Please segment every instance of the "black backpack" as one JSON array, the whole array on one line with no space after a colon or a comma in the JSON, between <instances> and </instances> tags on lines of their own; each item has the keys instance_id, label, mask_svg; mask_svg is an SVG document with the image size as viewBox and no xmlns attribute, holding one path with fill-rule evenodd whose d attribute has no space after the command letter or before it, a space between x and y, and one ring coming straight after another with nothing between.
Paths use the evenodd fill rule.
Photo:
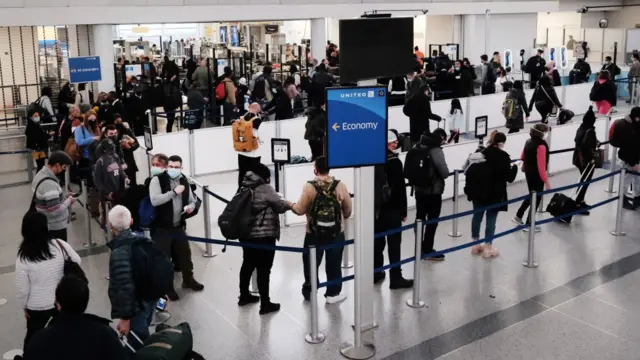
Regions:
<instances>
[{"instance_id":1,"label":"black backpack","mask_svg":"<svg viewBox=\"0 0 640 360\"><path fill-rule=\"evenodd\" d=\"M412 148L407 154L404 166L404 175L411 185L416 187L423 188L429 187L433 182L436 173L434 164L430 154L430 149L421 147L418 145Z\"/></svg>"},{"instance_id":2,"label":"black backpack","mask_svg":"<svg viewBox=\"0 0 640 360\"><path fill-rule=\"evenodd\" d=\"M497 78L496 72L494 68L489 64L487 67L487 82L491 84L493 84L496 82Z\"/></svg>"},{"instance_id":3,"label":"black backpack","mask_svg":"<svg viewBox=\"0 0 640 360\"><path fill-rule=\"evenodd\" d=\"M41 104L41 98L37 99L27 107L27 114L36 112L39 113L44 123L52 121L51 120L52 114L49 113Z\"/></svg>"},{"instance_id":4,"label":"black backpack","mask_svg":"<svg viewBox=\"0 0 640 360\"><path fill-rule=\"evenodd\" d=\"M252 211L253 199L253 190L246 188L241 188L226 206L222 213L218 219L218 224L222 234L227 239L235 240L246 237L250 232L250 226L254 218Z\"/></svg>"},{"instance_id":5,"label":"black backpack","mask_svg":"<svg viewBox=\"0 0 640 360\"><path fill-rule=\"evenodd\" d=\"M169 257L153 242L143 237L139 237L132 241L131 248L134 283L136 288L137 294L145 300L150 301L156 301L161 297L170 292L173 288L173 281L174 273L173 266Z\"/></svg>"},{"instance_id":6,"label":"black backpack","mask_svg":"<svg viewBox=\"0 0 640 360\"><path fill-rule=\"evenodd\" d=\"M326 190L321 187L314 181L309 182L316 190L316 195L312 201L309 213L309 225L310 233L317 238L328 239L334 239L341 233L342 213L341 205L336 196L335 192L336 188L340 181L334 179L332 183Z\"/></svg>"},{"instance_id":7,"label":"black backpack","mask_svg":"<svg viewBox=\"0 0 640 360\"><path fill-rule=\"evenodd\" d=\"M465 171L465 180L464 193L466 194L469 201L476 201L484 203L491 199L491 190L493 185L492 180L492 173L490 165L485 159L485 161L472 163Z\"/></svg>"}]
</instances>

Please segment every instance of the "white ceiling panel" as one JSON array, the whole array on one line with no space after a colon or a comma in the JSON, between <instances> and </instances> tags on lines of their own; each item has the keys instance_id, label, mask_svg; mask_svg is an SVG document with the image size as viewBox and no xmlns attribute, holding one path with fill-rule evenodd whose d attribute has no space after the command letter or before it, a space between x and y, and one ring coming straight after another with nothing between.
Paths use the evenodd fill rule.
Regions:
<instances>
[{"instance_id":1,"label":"white ceiling panel","mask_svg":"<svg viewBox=\"0 0 640 360\"><path fill-rule=\"evenodd\" d=\"M65 7L69 6L69 0L24 0L24 6L27 7Z\"/></svg>"},{"instance_id":2,"label":"white ceiling panel","mask_svg":"<svg viewBox=\"0 0 640 360\"><path fill-rule=\"evenodd\" d=\"M220 1L216 0L184 0L185 5L192 6L205 6L218 5Z\"/></svg>"}]
</instances>

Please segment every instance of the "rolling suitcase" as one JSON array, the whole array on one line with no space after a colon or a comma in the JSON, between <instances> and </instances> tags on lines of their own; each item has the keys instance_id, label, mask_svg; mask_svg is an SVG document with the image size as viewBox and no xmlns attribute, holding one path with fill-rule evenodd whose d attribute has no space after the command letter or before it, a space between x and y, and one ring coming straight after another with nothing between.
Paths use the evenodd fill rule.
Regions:
<instances>
[{"instance_id":1,"label":"rolling suitcase","mask_svg":"<svg viewBox=\"0 0 640 360\"><path fill-rule=\"evenodd\" d=\"M133 333L133 337L139 342L143 344L142 348L136 350L127 342L125 337L121 337L121 342L135 355L134 359L139 360L180 360L203 359L200 355L192 351L193 339L191 329L188 323L185 322L173 327L161 324L156 327L156 332L152 334L143 342Z\"/></svg>"},{"instance_id":2,"label":"rolling suitcase","mask_svg":"<svg viewBox=\"0 0 640 360\"><path fill-rule=\"evenodd\" d=\"M572 212L577 209L576 202L571 198L563 194L559 193L555 193L547 207L547 212L555 217L561 216ZM560 221L569 224L572 220L572 216L562 218L558 220Z\"/></svg>"}]
</instances>

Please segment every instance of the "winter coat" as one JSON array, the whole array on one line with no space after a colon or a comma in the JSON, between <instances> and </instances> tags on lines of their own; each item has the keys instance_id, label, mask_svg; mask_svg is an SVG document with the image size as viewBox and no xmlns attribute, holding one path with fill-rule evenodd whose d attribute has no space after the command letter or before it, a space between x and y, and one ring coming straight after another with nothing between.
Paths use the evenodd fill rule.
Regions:
<instances>
[{"instance_id":1,"label":"winter coat","mask_svg":"<svg viewBox=\"0 0 640 360\"><path fill-rule=\"evenodd\" d=\"M93 174L93 178L95 186L102 196L105 197L111 193L115 194L116 196L124 192L125 188L125 181L126 175L123 170L121 165L121 161L119 157L111 152L103 154L96 162Z\"/></svg>"},{"instance_id":2,"label":"winter coat","mask_svg":"<svg viewBox=\"0 0 640 360\"><path fill-rule=\"evenodd\" d=\"M262 238L272 238L279 239L280 235L280 225L279 214L282 214L291 209L288 203L277 194L274 188L263 179L252 171L248 171L243 179L242 186L253 190L253 207L252 211L254 218L250 225L251 229L247 238L251 239Z\"/></svg>"},{"instance_id":3,"label":"winter coat","mask_svg":"<svg viewBox=\"0 0 640 360\"><path fill-rule=\"evenodd\" d=\"M137 172L138 168L135 159L134 152L140 147L139 143L132 130L121 125L115 125L118 129L118 144L115 145L119 147L122 155L122 159L127 165L127 172ZM122 142L125 135L132 139L133 143L131 144L129 149L122 147Z\"/></svg>"},{"instance_id":4,"label":"winter coat","mask_svg":"<svg viewBox=\"0 0 640 360\"><path fill-rule=\"evenodd\" d=\"M510 91L512 97L516 99L516 106L521 107L522 110L517 118L509 120L508 118L506 121L506 127L509 129L524 129L524 115L529 118L530 112L527 105L526 97L524 91L519 90L515 89L508 90Z\"/></svg>"},{"instance_id":5,"label":"winter coat","mask_svg":"<svg viewBox=\"0 0 640 360\"><path fill-rule=\"evenodd\" d=\"M536 108L546 108L550 110L554 107L562 108L562 105L558 98L554 88L550 86L543 89L539 84L535 89L530 101L528 111L531 112L533 108L534 103L536 104Z\"/></svg>"},{"instance_id":6,"label":"winter coat","mask_svg":"<svg viewBox=\"0 0 640 360\"><path fill-rule=\"evenodd\" d=\"M578 129L574 138L575 146L573 157L573 164L580 169L583 169L588 163L594 159L594 154L597 148L598 142L595 127L591 124L583 124Z\"/></svg>"},{"instance_id":7,"label":"winter coat","mask_svg":"<svg viewBox=\"0 0 640 360\"><path fill-rule=\"evenodd\" d=\"M387 184L389 185L391 192L391 198L389 202L383 205L384 208L389 208L400 211L403 217L407 217L407 197L405 181L403 170L403 165L396 153L387 150L387 160L384 166L384 170L386 177Z\"/></svg>"},{"instance_id":8,"label":"winter coat","mask_svg":"<svg viewBox=\"0 0 640 360\"><path fill-rule=\"evenodd\" d=\"M51 321L47 327L37 332L28 343L23 356L24 360L44 360L49 359L82 360L90 359L95 360L122 360L128 357L127 352L118 339L118 334L110 326L111 321L91 314L67 314L63 312L56 315Z\"/></svg>"},{"instance_id":9,"label":"winter coat","mask_svg":"<svg viewBox=\"0 0 640 360\"><path fill-rule=\"evenodd\" d=\"M524 68L524 72L530 74L532 81L536 81L544 74L545 70L546 61L541 57L536 55L529 58Z\"/></svg>"},{"instance_id":10,"label":"winter coat","mask_svg":"<svg viewBox=\"0 0 640 360\"><path fill-rule=\"evenodd\" d=\"M625 134L622 146L619 147L618 154L618 158L630 166L634 166L640 164L640 145L637 140L640 135L640 125L632 120L628 114L624 119L628 124L625 124L624 130Z\"/></svg>"},{"instance_id":11,"label":"winter coat","mask_svg":"<svg viewBox=\"0 0 640 360\"><path fill-rule=\"evenodd\" d=\"M414 186L416 192L419 192L428 195L440 195L444 192L445 184L445 180L449 175L449 171L443 151L440 144L434 140L430 135L423 135L420 140L420 141L416 146L424 149L428 149L429 154L435 170L435 175L431 184L426 187L422 187Z\"/></svg>"},{"instance_id":12,"label":"winter coat","mask_svg":"<svg viewBox=\"0 0 640 360\"><path fill-rule=\"evenodd\" d=\"M325 111L320 108L312 108L309 112L307 120L305 125L305 129L304 140L323 140L326 134L327 124L327 116Z\"/></svg>"},{"instance_id":13,"label":"winter coat","mask_svg":"<svg viewBox=\"0 0 640 360\"><path fill-rule=\"evenodd\" d=\"M616 106L617 102L617 90L614 82L610 80L601 82L601 80L595 81L590 93L590 100L596 102L600 101L604 101L608 102L612 106Z\"/></svg>"},{"instance_id":14,"label":"winter coat","mask_svg":"<svg viewBox=\"0 0 640 360\"><path fill-rule=\"evenodd\" d=\"M47 152L49 147L48 144L48 140L49 136L46 130L45 130L38 124L29 119L25 130L26 142L26 148L33 150L43 151Z\"/></svg>"},{"instance_id":15,"label":"winter coat","mask_svg":"<svg viewBox=\"0 0 640 360\"><path fill-rule=\"evenodd\" d=\"M409 99L409 101L404 105L403 112L405 115L409 117L410 125L410 137L413 142L418 142L424 133L430 133L430 120L442 121L441 117L431 112L430 100L428 96L423 93L418 93Z\"/></svg>"},{"instance_id":16,"label":"winter coat","mask_svg":"<svg viewBox=\"0 0 640 360\"><path fill-rule=\"evenodd\" d=\"M490 146L482 151L486 161L491 170L491 179L492 187L486 191L490 194L486 203L481 202L481 207L508 201L507 188L507 183L512 183L516 178L518 170L517 166L511 164L511 160L508 153L499 148L494 146ZM508 211L508 205L506 204L493 210L495 211Z\"/></svg>"},{"instance_id":17,"label":"winter coat","mask_svg":"<svg viewBox=\"0 0 640 360\"><path fill-rule=\"evenodd\" d=\"M109 279L108 294L111 304L111 318L118 319L130 319L143 308L142 304L143 300L137 296L133 273L132 256L132 244L136 242L151 242L151 240L137 235L128 228L116 236L107 245L111 250L109 261Z\"/></svg>"}]
</instances>

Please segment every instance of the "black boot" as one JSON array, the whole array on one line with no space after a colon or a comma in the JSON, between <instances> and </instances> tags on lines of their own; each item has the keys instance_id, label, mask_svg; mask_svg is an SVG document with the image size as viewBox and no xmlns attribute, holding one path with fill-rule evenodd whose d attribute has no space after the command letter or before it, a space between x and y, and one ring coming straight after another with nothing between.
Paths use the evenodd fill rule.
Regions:
<instances>
[{"instance_id":1,"label":"black boot","mask_svg":"<svg viewBox=\"0 0 640 360\"><path fill-rule=\"evenodd\" d=\"M377 284L381 282L385 279L386 275L387 274L383 271L379 272L375 272L374 275L374 284Z\"/></svg>"},{"instance_id":2,"label":"black boot","mask_svg":"<svg viewBox=\"0 0 640 360\"><path fill-rule=\"evenodd\" d=\"M179 300L180 298L176 291L175 290L171 290L168 294L167 292L167 297L169 300L174 302Z\"/></svg>"},{"instance_id":3,"label":"black boot","mask_svg":"<svg viewBox=\"0 0 640 360\"><path fill-rule=\"evenodd\" d=\"M182 287L186 289L190 289L194 291L201 291L204 289L204 285L195 280L195 279L192 274L188 275L183 274L183 280Z\"/></svg>"},{"instance_id":4,"label":"black boot","mask_svg":"<svg viewBox=\"0 0 640 360\"><path fill-rule=\"evenodd\" d=\"M241 294L239 297L238 306L244 306L250 304L256 303L260 301L260 297L248 293L246 294Z\"/></svg>"},{"instance_id":5,"label":"black boot","mask_svg":"<svg viewBox=\"0 0 640 360\"><path fill-rule=\"evenodd\" d=\"M276 312L280 310L281 305L277 303L273 303L269 301L265 301L267 302L262 302L261 305L259 313L261 315L267 314L272 312Z\"/></svg>"},{"instance_id":6,"label":"black boot","mask_svg":"<svg viewBox=\"0 0 640 360\"><path fill-rule=\"evenodd\" d=\"M406 279L401 276L396 278L392 278L390 282L390 289L405 289L413 287L414 281L415 280L410 279Z\"/></svg>"}]
</instances>

